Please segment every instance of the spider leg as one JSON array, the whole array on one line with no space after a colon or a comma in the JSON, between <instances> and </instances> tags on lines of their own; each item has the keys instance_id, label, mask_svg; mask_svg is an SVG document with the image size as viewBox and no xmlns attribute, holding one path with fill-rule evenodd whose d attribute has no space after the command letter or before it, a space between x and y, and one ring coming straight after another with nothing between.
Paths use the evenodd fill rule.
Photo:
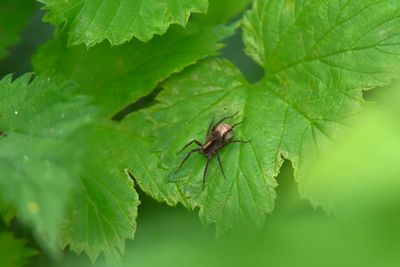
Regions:
<instances>
[{"instance_id":1,"label":"spider leg","mask_svg":"<svg viewBox=\"0 0 400 267\"><path fill-rule=\"evenodd\" d=\"M231 130L232 129L239 125L243 123L245 121L241 121L241 122L236 123L231 126Z\"/></svg>"},{"instance_id":2,"label":"spider leg","mask_svg":"<svg viewBox=\"0 0 400 267\"><path fill-rule=\"evenodd\" d=\"M205 180L208 168L211 158L212 157L208 157L207 160L203 175L202 191L204 190L205 184Z\"/></svg>"},{"instance_id":3,"label":"spider leg","mask_svg":"<svg viewBox=\"0 0 400 267\"><path fill-rule=\"evenodd\" d=\"M217 125L221 123L227 119L232 118L238 114L238 110L237 112L231 115L227 116L223 118L218 122L214 125Z\"/></svg>"},{"instance_id":4,"label":"spider leg","mask_svg":"<svg viewBox=\"0 0 400 267\"><path fill-rule=\"evenodd\" d=\"M217 153L217 157L220 168L224 178L226 181L226 178L223 168L219 154L220 153Z\"/></svg>"},{"instance_id":5,"label":"spider leg","mask_svg":"<svg viewBox=\"0 0 400 267\"><path fill-rule=\"evenodd\" d=\"M179 166L175 172L176 173L178 172L186 160L189 158L192 153L197 152L201 152L201 148L196 148L192 150L185 156L185 157L182 161Z\"/></svg>"},{"instance_id":6,"label":"spider leg","mask_svg":"<svg viewBox=\"0 0 400 267\"><path fill-rule=\"evenodd\" d=\"M230 140L229 143L249 143L252 141L250 140Z\"/></svg>"},{"instance_id":7,"label":"spider leg","mask_svg":"<svg viewBox=\"0 0 400 267\"><path fill-rule=\"evenodd\" d=\"M195 143L199 146L201 147L202 145L199 141L195 140L193 140L188 143L181 149L177 152L177 154L181 152L187 147L192 144Z\"/></svg>"}]
</instances>

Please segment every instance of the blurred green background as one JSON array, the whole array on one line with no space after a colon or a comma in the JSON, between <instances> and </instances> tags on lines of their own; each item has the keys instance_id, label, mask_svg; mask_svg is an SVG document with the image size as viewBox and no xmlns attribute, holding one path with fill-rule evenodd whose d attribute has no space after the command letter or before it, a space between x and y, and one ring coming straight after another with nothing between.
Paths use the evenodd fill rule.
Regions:
<instances>
[{"instance_id":1,"label":"blurred green background","mask_svg":"<svg viewBox=\"0 0 400 267\"><path fill-rule=\"evenodd\" d=\"M368 95L368 99L377 101L357 123L353 131L342 138L335 150L322 157L310 175L317 181L316 185L326 201L339 216L332 215L318 208L314 209L309 202L300 198L293 176L293 171L289 162L285 162L278 179L278 197L273 214L268 215L264 228L259 232L240 237L227 236L216 240L212 227L205 228L200 222L196 211L190 212L181 207L169 207L164 204L155 202L137 188L142 202L139 208L138 229L134 241L127 241L125 258L121 266L400 266L400 232L398 228L400 224L400 120L398 86L393 86ZM37 11L30 19L21 34L22 38L18 44L11 48L9 56L0 61L0 77L13 72L18 76L31 70L30 59L40 44L51 38L53 29L42 21L43 11ZM249 81L256 82L263 74L263 70L244 54L240 30L235 35L227 40L221 56L229 59L239 67ZM51 259L41 252L32 259L28 266L93 266L86 255L77 256L67 251L58 259ZM39 249L29 231L16 222L10 227L16 237L28 239L28 246ZM95 266L108 266L101 257ZM8 252L6 247L0 247L0 256ZM1 222L0 229L4 229L5 225Z\"/></svg>"}]
</instances>

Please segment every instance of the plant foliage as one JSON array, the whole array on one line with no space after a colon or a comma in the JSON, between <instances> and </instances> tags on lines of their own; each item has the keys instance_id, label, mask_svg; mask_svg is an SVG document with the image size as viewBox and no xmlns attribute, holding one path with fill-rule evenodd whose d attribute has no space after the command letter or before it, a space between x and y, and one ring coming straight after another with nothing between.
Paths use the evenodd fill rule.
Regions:
<instances>
[{"instance_id":1,"label":"plant foliage","mask_svg":"<svg viewBox=\"0 0 400 267\"><path fill-rule=\"evenodd\" d=\"M167 175L173 174L183 157L175 155L177 151L192 139L204 140L208 123L214 117L219 118L239 112L234 122L244 121L235 132L238 139L251 140L251 144L232 144L221 153L228 179L224 180L216 161L211 167L206 189L202 192L201 187L205 158L195 155L172 179L178 183L177 198L184 196L186 205L190 208L200 207L200 217L204 223L216 223L218 233L223 233L232 228L239 229L244 226L262 227L266 213L272 211L275 197L276 177L285 157L292 162L301 195L310 199L316 207L324 203L309 191L313 186L313 180L307 180L307 172L315 157L334 142L336 134L345 128L354 116L361 111L363 104L362 91L389 83L397 68L400 50L399 5L390 1L373 1L362 4L356 1L348 1L341 4L325 1L255 1L252 11L247 12L243 20L243 38L247 53L259 64L264 67L265 74L261 81L250 85L235 66L225 60L213 59L202 62L169 80L158 97L159 104L143 112L143 116L155 123L148 132L155 137L154 148L158 153ZM342 36L340 44L334 41ZM142 188L146 191L154 189Z\"/></svg>"},{"instance_id":2,"label":"plant foliage","mask_svg":"<svg viewBox=\"0 0 400 267\"><path fill-rule=\"evenodd\" d=\"M94 262L102 252L110 263L124 257L126 239L134 239L142 192L173 207L179 203L191 210L198 208L201 221L205 224L214 224L218 235L262 228L266 215L274 210L278 174L285 159L291 162L301 196L329 211L339 211L340 207L323 193L321 178L313 169L321 153L334 147L339 135L353 126L353 121L364 109L363 91L387 85L397 76L400 57L400 3L390 0L337 0L254 0L236 24L229 21L249 4L249 0L237 0L228 5L222 0L159 1L131 0L40 0L46 13L44 20L55 26L56 35L41 46L32 58L33 70L39 74L26 74L13 80L12 74L0 79L0 215L7 229L14 217L32 230L39 244L52 256L58 255L61 248L68 247L78 254L85 252ZM229 144L220 151L226 180L222 175L216 159L211 162L203 191L202 186L206 157L194 153L177 172L179 165L190 148L181 153L176 153L193 138L204 143L209 124L231 114L237 114L225 122L230 124L239 123L234 129L234 138L251 142ZM224 40L240 29L245 53L264 70L263 78L254 83L248 82L237 66L225 58L218 56ZM24 4L16 14L17 21L6 18L10 25L10 34L0 40L0 57L5 54L5 48L14 43L28 9ZM21 259L27 256L21 252Z\"/></svg>"},{"instance_id":3,"label":"plant foliage","mask_svg":"<svg viewBox=\"0 0 400 267\"><path fill-rule=\"evenodd\" d=\"M172 23L176 23L183 26L187 23L190 13L195 12L205 13L207 9L208 4L206 0L192 0L186 1L172 0L120 0L116 1L112 0L107 0L103 1L99 0L74 0L70 1L56 0L39 0L46 5L44 8L48 11L45 20L68 32L69 39L68 44L75 45L83 43L89 47L101 42L106 39L113 45L121 44L128 41L134 37L142 41L147 41L151 39L154 34L163 34Z\"/></svg>"}]
</instances>

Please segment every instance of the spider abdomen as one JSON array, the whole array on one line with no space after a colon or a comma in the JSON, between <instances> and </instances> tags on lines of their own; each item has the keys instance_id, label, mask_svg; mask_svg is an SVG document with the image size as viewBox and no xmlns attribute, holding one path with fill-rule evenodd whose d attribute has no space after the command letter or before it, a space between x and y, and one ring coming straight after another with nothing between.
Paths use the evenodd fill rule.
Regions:
<instances>
[{"instance_id":1,"label":"spider abdomen","mask_svg":"<svg viewBox=\"0 0 400 267\"><path fill-rule=\"evenodd\" d=\"M206 143L202 146L202 150L205 155L210 158L211 157L219 151L223 146L229 142L233 135L232 127L228 124L224 123L220 123L213 127L211 132L209 134L206 139Z\"/></svg>"},{"instance_id":2,"label":"spider abdomen","mask_svg":"<svg viewBox=\"0 0 400 267\"><path fill-rule=\"evenodd\" d=\"M215 135L220 138L225 142L231 139L233 135L233 131L232 127L228 124L224 123L219 123L221 124L216 125L214 129L213 130L212 134Z\"/></svg>"}]
</instances>

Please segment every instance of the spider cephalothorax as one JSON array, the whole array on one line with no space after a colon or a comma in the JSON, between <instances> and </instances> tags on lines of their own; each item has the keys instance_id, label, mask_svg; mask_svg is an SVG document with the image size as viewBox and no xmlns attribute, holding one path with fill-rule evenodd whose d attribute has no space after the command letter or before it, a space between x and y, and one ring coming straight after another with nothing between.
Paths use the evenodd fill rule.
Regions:
<instances>
[{"instance_id":1,"label":"spider cephalothorax","mask_svg":"<svg viewBox=\"0 0 400 267\"><path fill-rule=\"evenodd\" d=\"M219 154L220 149L221 149L226 145L232 143L246 143L251 142L246 140L233 140L233 130L237 125L241 124L241 122L231 125L222 122L235 116L237 112L235 114L225 117L215 124L211 122L208 128L206 139L205 143L203 144L197 140L192 140L182 148L179 152L183 151L185 148L194 143L198 145L198 148L192 149L185 157L180 164L175 173L179 171L179 170L192 153L197 152L206 156L207 160L204 171L203 176L203 180L202 189L204 189L205 179L207 172L208 166L210 162L214 155L216 155L218 160L219 165L222 173L225 179L226 179Z\"/></svg>"}]
</instances>

